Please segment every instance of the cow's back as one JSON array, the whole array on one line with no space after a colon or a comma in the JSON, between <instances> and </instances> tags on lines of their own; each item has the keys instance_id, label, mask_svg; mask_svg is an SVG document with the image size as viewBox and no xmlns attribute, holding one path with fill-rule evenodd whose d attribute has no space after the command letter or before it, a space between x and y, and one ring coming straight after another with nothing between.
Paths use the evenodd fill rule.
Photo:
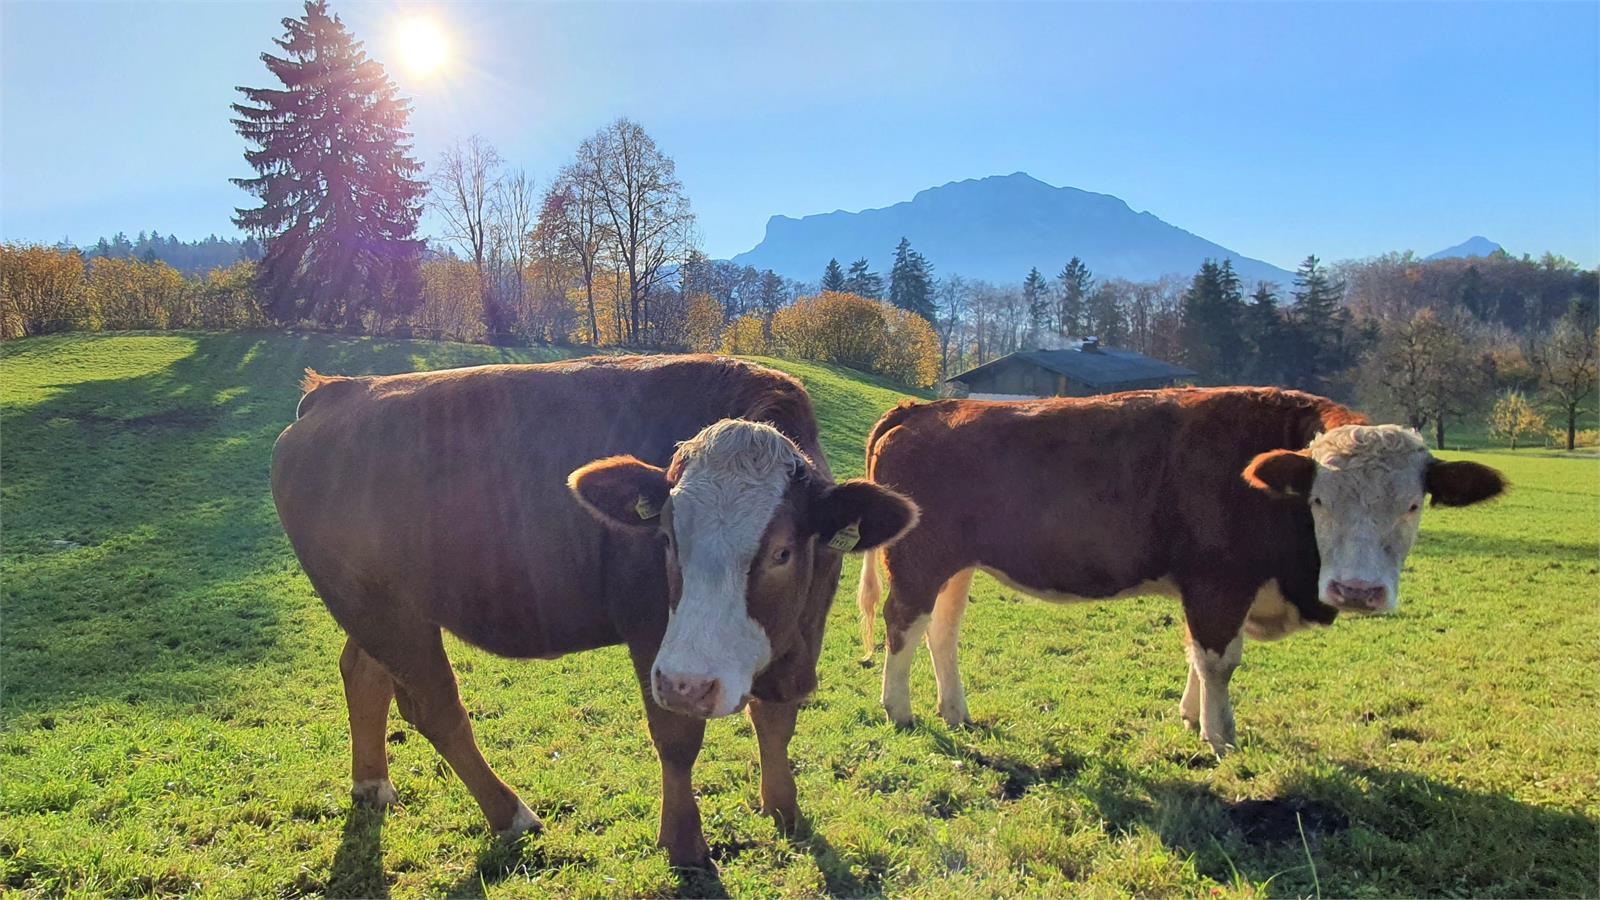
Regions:
<instances>
[{"instance_id":1,"label":"cow's back","mask_svg":"<svg viewBox=\"0 0 1600 900\"><path fill-rule=\"evenodd\" d=\"M811 410L802 388L785 375L736 361L706 357L595 358L539 366L504 366L329 381L305 396L300 418L280 436L273 458L273 489L280 516L306 571L337 619L349 629L356 619L419 615L490 651L513 656L553 655L616 642L664 613L665 584L661 551L652 538L609 532L578 506L565 485L570 472L595 459L624 453L664 467L677 444L720 418L741 417L772 421L820 460Z\"/></svg>"}]
</instances>

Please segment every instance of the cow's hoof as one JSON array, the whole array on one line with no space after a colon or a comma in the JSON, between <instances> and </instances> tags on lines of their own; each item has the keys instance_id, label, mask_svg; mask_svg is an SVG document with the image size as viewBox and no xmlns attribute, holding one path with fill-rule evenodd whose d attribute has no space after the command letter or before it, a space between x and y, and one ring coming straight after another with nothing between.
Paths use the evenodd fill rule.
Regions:
<instances>
[{"instance_id":1,"label":"cow's hoof","mask_svg":"<svg viewBox=\"0 0 1600 900\"><path fill-rule=\"evenodd\" d=\"M508 827L498 832L498 837L505 841L514 841L525 834L537 835L543 832L543 823L523 802L519 800L512 822Z\"/></svg>"},{"instance_id":2,"label":"cow's hoof","mask_svg":"<svg viewBox=\"0 0 1600 900\"><path fill-rule=\"evenodd\" d=\"M378 808L383 808L394 804L399 800L396 790L387 778L382 778L356 782L352 787L351 794L353 802L360 805Z\"/></svg>"},{"instance_id":3,"label":"cow's hoof","mask_svg":"<svg viewBox=\"0 0 1600 900\"><path fill-rule=\"evenodd\" d=\"M941 703L939 711L940 716L950 728L962 728L969 727L972 723L966 707L963 703L958 706L954 705L947 707Z\"/></svg>"},{"instance_id":4,"label":"cow's hoof","mask_svg":"<svg viewBox=\"0 0 1600 900\"><path fill-rule=\"evenodd\" d=\"M1203 737L1211 747L1217 758L1221 759L1237 748L1233 739L1214 739L1210 737Z\"/></svg>"},{"instance_id":5,"label":"cow's hoof","mask_svg":"<svg viewBox=\"0 0 1600 900\"><path fill-rule=\"evenodd\" d=\"M779 834L785 836L790 836L794 834L799 821L797 802L791 801L786 803L770 804L764 806L763 813L772 819Z\"/></svg>"},{"instance_id":6,"label":"cow's hoof","mask_svg":"<svg viewBox=\"0 0 1600 900\"><path fill-rule=\"evenodd\" d=\"M661 844L667 850L669 866L681 869L713 869L709 848L702 835L696 833L692 840L684 840Z\"/></svg>"},{"instance_id":7,"label":"cow's hoof","mask_svg":"<svg viewBox=\"0 0 1600 900\"><path fill-rule=\"evenodd\" d=\"M1181 720L1184 728L1189 731L1197 733L1200 729L1200 723L1198 719L1185 715L1181 715Z\"/></svg>"}]
</instances>

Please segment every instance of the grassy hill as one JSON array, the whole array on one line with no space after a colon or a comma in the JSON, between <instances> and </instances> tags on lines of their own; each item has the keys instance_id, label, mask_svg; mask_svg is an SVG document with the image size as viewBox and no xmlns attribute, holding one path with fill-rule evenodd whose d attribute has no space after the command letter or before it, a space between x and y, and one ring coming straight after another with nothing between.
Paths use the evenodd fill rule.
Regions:
<instances>
[{"instance_id":1,"label":"grassy hill","mask_svg":"<svg viewBox=\"0 0 1600 900\"><path fill-rule=\"evenodd\" d=\"M653 845L659 779L626 655L616 648L545 662L512 662L452 644L452 656L487 757L547 822L545 834L508 849L493 842L466 790L398 715L391 720L392 773L403 804L385 817L349 807L347 735L336 660L343 639L299 570L276 521L266 484L271 442L292 417L302 367L350 374L554 358L551 352L298 334L60 335L0 347L0 679L0 885L31 895L568 895L1063 894L1594 895L1600 657L1596 517L1600 491L1595 460L1484 456L1509 474L1516 490L1487 508L1429 510L1406 573L1401 613L1247 649L1234 685L1243 747L1219 764L1175 716L1184 674L1178 606L1161 598L1055 608L979 581L962 643L975 729L950 731L932 714L932 673L924 656L912 674L918 727L897 733L876 709L878 673L856 663L852 566L847 568L822 663L822 688L804 713L792 748L809 831L786 842L758 815L754 736L743 719L712 723L696 775L718 873L674 873ZM858 475L865 430L902 395L892 386L834 367L767 361L802 377L814 396L834 471ZM1271 797L1334 805L1349 827L1312 822L1306 841L1249 838L1229 822L1231 803Z\"/></svg>"}]
</instances>

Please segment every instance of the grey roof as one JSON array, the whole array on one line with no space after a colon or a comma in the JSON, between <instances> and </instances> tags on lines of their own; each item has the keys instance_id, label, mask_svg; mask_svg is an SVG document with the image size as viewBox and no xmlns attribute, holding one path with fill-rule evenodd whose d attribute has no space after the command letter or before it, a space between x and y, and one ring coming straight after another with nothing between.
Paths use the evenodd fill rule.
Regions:
<instances>
[{"instance_id":1,"label":"grey roof","mask_svg":"<svg viewBox=\"0 0 1600 900\"><path fill-rule=\"evenodd\" d=\"M1097 386L1107 386L1156 379L1182 379L1195 377L1197 372L1128 350L1101 345L1097 350L1084 350L1080 344L1063 349L1018 351L954 376L949 380L965 382L975 374L1009 361L1022 361L1063 375L1070 379Z\"/></svg>"}]
</instances>

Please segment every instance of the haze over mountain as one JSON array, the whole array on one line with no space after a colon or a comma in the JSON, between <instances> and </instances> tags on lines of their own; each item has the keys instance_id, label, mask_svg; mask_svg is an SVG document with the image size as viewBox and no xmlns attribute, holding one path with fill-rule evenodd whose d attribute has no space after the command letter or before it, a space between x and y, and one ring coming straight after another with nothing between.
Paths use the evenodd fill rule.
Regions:
<instances>
[{"instance_id":1,"label":"haze over mountain","mask_svg":"<svg viewBox=\"0 0 1600 900\"><path fill-rule=\"evenodd\" d=\"M1135 212L1118 197L1048 184L1019 171L1011 175L965 180L918 192L913 199L883 208L810 215L797 219L777 214L768 221L765 237L755 248L734 257L733 262L809 282L817 281L830 258L837 258L842 267L865 255L876 272L888 273L896 246L902 236L930 260L939 276L956 275L1005 283L1020 282L1033 266L1051 278L1074 256L1080 256L1098 278L1154 279L1166 274L1190 277L1206 259L1230 259L1248 288L1261 279L1289 286L1293 274L1181 229L1148 212Z\"/></svg>"},{"instance_id":2,"label":"haze over mountain","mask_svg":"<svg viewBox=\"0 0 1600 900\"><path fill-rule=\"evenodd\" d=\"M1425 259L1430 261L1451 258L1487 257L1503 249L1501 245L1482 236L1474 236L1461 243L1429 255Z\"/></svg>"}]
</instances>

